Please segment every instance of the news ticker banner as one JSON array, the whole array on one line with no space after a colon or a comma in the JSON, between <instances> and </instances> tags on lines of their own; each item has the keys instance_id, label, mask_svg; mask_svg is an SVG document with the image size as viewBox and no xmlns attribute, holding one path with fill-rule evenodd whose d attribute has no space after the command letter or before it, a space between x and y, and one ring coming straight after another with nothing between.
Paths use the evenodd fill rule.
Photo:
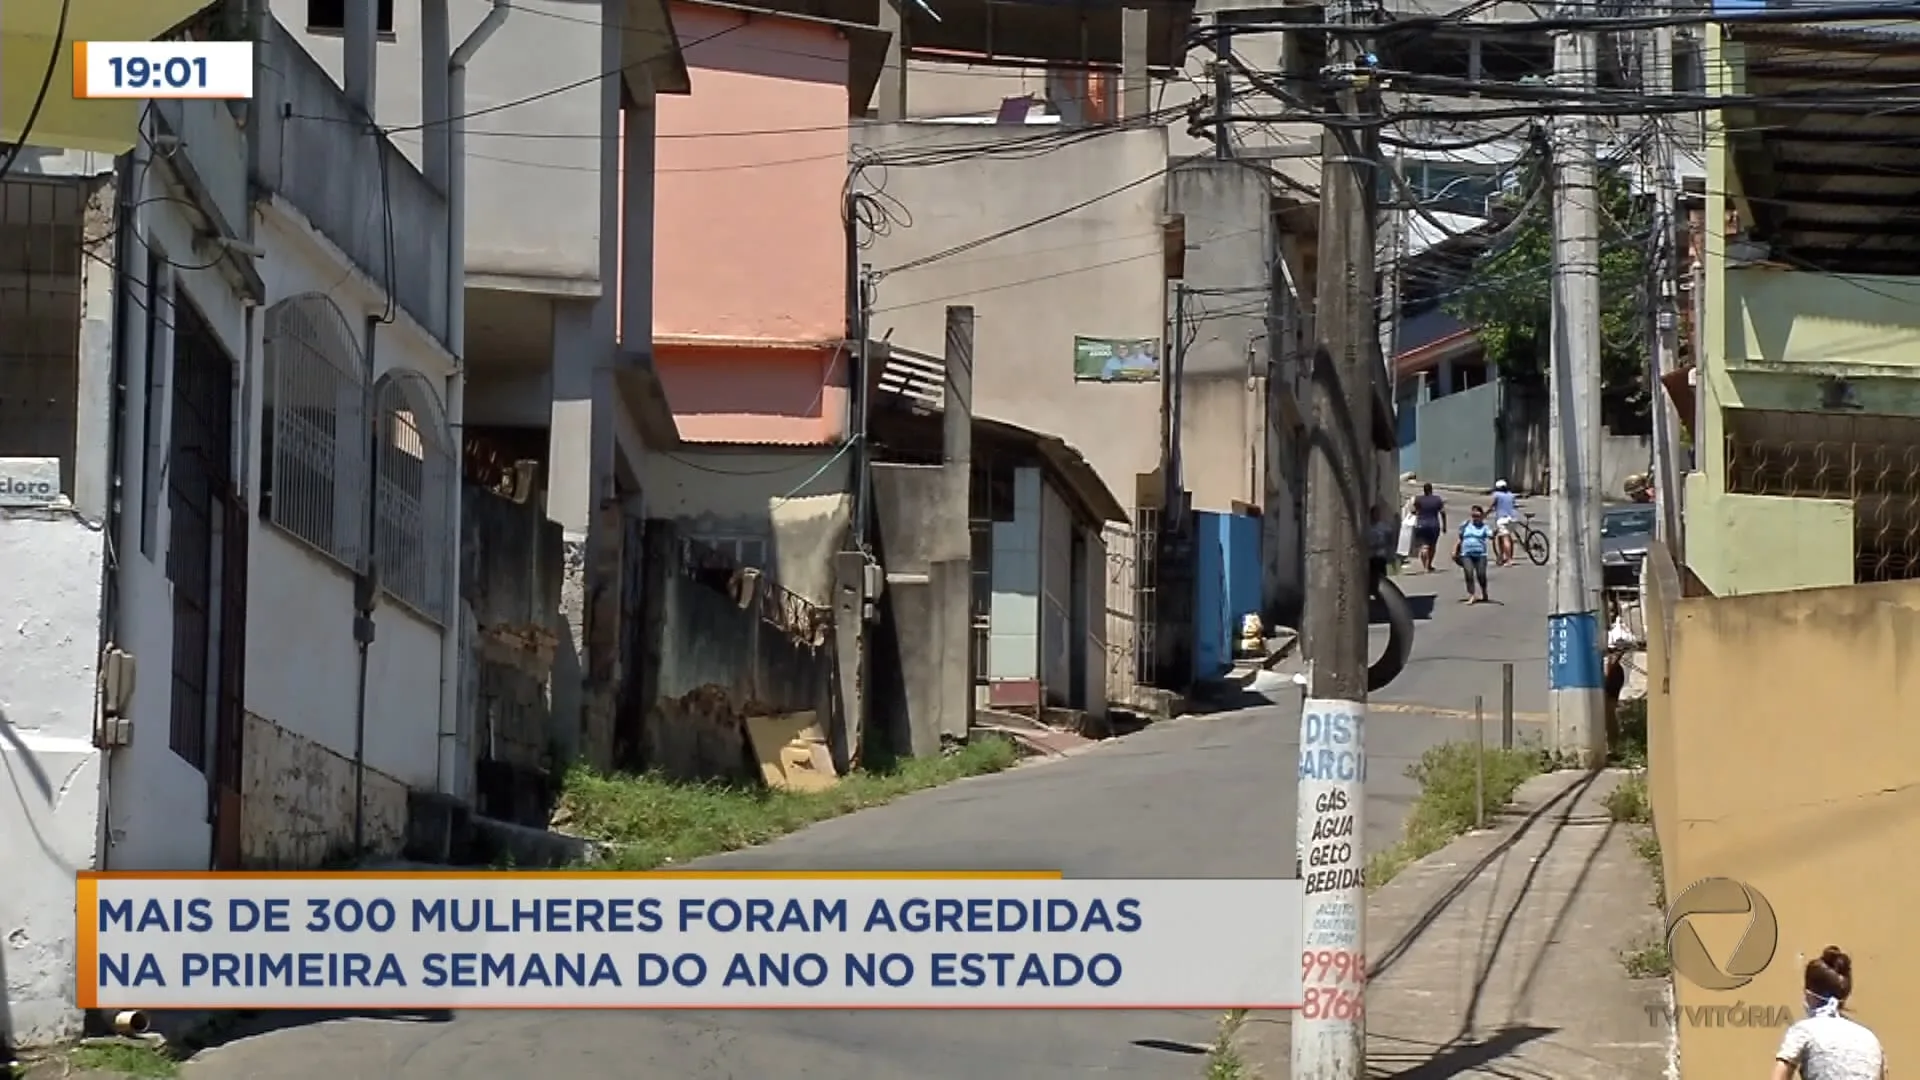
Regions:
<instances>
[{"instance_id":1,"label":"news ticker banner","mask_svg":"<svg viewBox=\"0 0 1920 1080\"><path fill-rule=\"evenodd\" d=\"M1302 997L1301 884L1293 880L1067 880L1053 874L805 874L427 873L339 874L81 874L77 882L79 1007L100 1009L941 1008L1292 1009Z\"/></svg>"},{"instance_id":2,"label":"news ticker banner","mask_svg":"<svg viewBox=\"0 0 1920 1080\"><path fill-rule=\"evenodd\" d=\"M245 99L253 97L255 68L252 42L137 41L127 42L80 41L74 43L73 90L74 99Z\"/></svg>"}]
</instances>

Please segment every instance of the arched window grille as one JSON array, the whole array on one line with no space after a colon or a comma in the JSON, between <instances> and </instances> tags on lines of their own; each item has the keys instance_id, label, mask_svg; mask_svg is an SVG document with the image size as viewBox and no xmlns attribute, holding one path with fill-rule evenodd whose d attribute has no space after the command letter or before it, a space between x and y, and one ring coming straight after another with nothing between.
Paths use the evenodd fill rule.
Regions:
<instances>
[{"instance_id":1,"label":"arched window grille","mask_svg":"<svg viewBox=\"0 0 1920 1080\"><path fill-rule=\"evenodd\" d=\"M283 299L268 310L265 340L262 514L270 523L354 571L363 568L364 493L369 475L362 356L351 323L329 297L314 292Z\"/></svg>"},{"instance_id":2,"label":"arched window grille","mask_svg":"<svg viewBox=\"0 0 1920 1080\"><path fill-rule=\"evenodd\" d=\"M350 322L329 297L312 292L289 298L269 309L265 353L265 432L262 514L272 524L354 571L367 569L369 498L373 498L371 546L383 592L430 620L445 625L449 607L447 574L454 527L449 518L452 485L457 479L451 440L437 393L424 375L404 368L384 373L373 387L373 424L366 423L368 405L361 352Z\"/></svg>"},{"instance_id":3,"label":"arched window grille","mask_svg":"<svg viewBox=\"0 0 1920 1080\"><path fill-rule=\"evenodd\" d=\"M380 582L387 593L433 621L444 624L447 616L448 560L451 551L453 523L449 519L450 487L455 480L454 457L437 394L425 377L416 372L397 369L384 374L376 385L376 439L377 511L374 536Z\"/></svg>"}]
</instances>

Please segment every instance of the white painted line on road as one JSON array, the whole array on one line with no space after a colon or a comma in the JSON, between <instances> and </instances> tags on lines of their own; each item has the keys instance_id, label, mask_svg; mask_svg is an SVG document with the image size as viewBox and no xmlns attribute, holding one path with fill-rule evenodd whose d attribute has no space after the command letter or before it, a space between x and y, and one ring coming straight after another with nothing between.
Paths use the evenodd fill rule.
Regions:
<instances>
[{"instance_id":1,"label":"white painted line on road","mask_svg":"<svg viewBox=\"0 0 1920 1080\"><path fill-rule=\"evenodd\" d=\"M1427 715L1439 718L1462 719L1473 719L1474 713L1470 710L1413 703L1393 702L1368 702L1369 712ZM1549 719L1545 713L1516 712L1513 717L1519 722L1545 724ZM1490 719L1499 717L1497 709L1485 710L1484 715Z\"/></svg>"}]
</instances>

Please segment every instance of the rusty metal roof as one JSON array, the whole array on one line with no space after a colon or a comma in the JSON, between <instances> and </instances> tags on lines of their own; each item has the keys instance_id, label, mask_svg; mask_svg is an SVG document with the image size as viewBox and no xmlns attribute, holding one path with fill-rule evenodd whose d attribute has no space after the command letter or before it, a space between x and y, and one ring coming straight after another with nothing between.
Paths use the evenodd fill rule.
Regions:
<instances>
[{"instance_id":1,"label":"rusty metal roof","mask_svg":"<svg viewBox=\"0 0 1920 1080\"><path fill-rule=\"evenodd\" d=\"M1834 272L1907 275L1920 273L1920 35L1882 23L1869 28L1846 24L1821 27L1752 24L1726 27L1732 81L1726 92L1749 100L1724 112L1742 195L1735 203L1755 239L1767 240L1777 261Z\"/></svg>"}]
</instances>

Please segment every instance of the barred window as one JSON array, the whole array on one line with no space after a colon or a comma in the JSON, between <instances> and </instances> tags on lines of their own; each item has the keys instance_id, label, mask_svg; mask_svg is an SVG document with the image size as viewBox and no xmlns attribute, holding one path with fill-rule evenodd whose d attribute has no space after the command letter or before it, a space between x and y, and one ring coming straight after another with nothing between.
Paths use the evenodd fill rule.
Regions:
<instances>
[{"instance_id":1,"label":"barred window","mask_svg":"<svg viewBox=\"0 0 1920 1080\"><path fill-rule=\"evenodd\" d=\"M270 523L352 570L362 569L368 446L361 353L350 323L329 297L311 292L285 299L269 309L266 330L261 513Z\"/></svg>"},{"instance_id":2,"label":"barred window","mask_svg":"<svg viewBox=\"0 0 1920 1080\"><path fill-rule=\"evenodd\" d=\"M10 179L0 183L0 456L59 459L62 492L72 496L78 428L79 335L81 318L82 222L87 193L83 185L69 181Z\"/></svg>"},{"instance_id":3,"label":"barred window","mask_svg":"<svg viewBox=\"0 0 1920 1080\"><path fill-rule=\"evenodd\" d=\"M763 537L750 535L727 533L723 534L701 534L691 537L695 542L716 551L732 561L735 566L765 571L769 569L767 565L766 543Z\"/></svg>"},{"instance_id":4,"label":"barred window","mask_svg":"<svg viewBox=\"0 0 1920 1080\"><path fill-rule=\"evenodd\" d=\"M390 596L433 621L445 624L447 617L447 559L453 542L448 504L455 475L454 460L438 400L427 380L415 371L395 370L383 375L378 385L376 464L378 494L374 544L382 586Z\"/></svg>"}]
</instances>

